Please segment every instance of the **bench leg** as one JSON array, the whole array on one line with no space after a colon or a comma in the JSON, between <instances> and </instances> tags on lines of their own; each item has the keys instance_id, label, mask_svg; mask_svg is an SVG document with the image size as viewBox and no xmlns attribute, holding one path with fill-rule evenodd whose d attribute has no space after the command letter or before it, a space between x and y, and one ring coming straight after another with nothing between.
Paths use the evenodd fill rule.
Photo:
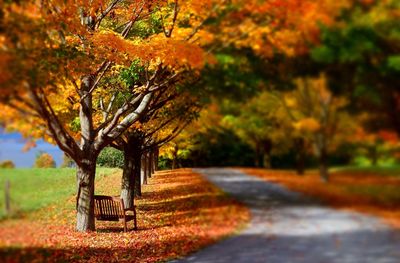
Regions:
<instances>
[{"instance_id":1,"label":"bench leg","mask_svg":"<svg viewBox=\"0 0 400 263\"><path fill-rule=\"evenodd\" d=\"M124 232L127 232L127 224L125 216L123 219L124 227Z\"/></svg>"}]
</instances>

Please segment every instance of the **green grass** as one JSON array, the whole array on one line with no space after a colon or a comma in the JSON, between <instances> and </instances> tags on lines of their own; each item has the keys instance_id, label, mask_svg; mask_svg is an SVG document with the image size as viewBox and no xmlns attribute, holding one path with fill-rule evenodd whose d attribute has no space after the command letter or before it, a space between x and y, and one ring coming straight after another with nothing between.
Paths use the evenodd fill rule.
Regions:
<instances>
[{"instance_id":1,"label":"green grass","mask_svg":"<svg viewBox=\"0 0 400 263\"><path fill-rule=\"evenodd\" d=\"M75 194L76 190L76 185L75 176L76 170L73 168L48 168L44 169L36 168L30 168L26 169L0 169L0 219L4 219L6 215L5 212L5 183L8 179L10 183L11 208L13 216L19 216L39 209L58 202L64 202L65 199ZM97 168L97 179L101 178L102 176L110 174L116 171L116 169L108 168Z\"/></svg>"}]
</instances>

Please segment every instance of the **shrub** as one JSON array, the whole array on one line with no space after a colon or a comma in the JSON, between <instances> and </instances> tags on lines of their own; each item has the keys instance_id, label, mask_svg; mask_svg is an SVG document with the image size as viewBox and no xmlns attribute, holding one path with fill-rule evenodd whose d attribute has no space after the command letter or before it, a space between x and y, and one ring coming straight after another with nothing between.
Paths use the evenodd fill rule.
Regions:
<instances>
[{"instance_id":1,"label":"shrub","mask_svg":"<svg viewBox=\"0 0 400 263\"><path fill-rule=\"evenodd\" d=\"M97 161L97 165L103 167L119 168L123 168L124 162L124 157L123 152L114 148L110 147L106 147L106 148L102 150L98 157Z\"/></svg>"},{"instance_id":2,"label":"shrub","mask_svg":"<svg viewBox=\"0 0 400 263\"><path fill-rule=\"evenodd\" d=\"M14 165L13 161L9 160L3 160L5 161L1 161L0 164L0 168L15 168L15 163Z\"/></svg>"},{"instance_id":3,"label":"shrub","mask_svg":"<svg viewBox=\"0 0 400 263\"><path fill-rule=\"evenodd\" d=\"M52 156L49 154L45 152L39 152L36 157L36 159L34 165L35 168L52 168L56 167L56 164Z\"/></svg>"}]
</instances>

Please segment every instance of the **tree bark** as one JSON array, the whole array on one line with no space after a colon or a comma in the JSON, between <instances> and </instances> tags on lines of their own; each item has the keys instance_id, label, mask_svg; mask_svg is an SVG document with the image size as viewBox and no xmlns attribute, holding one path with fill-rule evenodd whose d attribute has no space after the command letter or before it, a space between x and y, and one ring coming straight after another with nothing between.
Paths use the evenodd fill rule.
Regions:
<instances>
[{"instance_id":1,"label":"tree bark","mask_svg":"<svg viewBox=\"0 0 400 263\"><path fill-rule=\"evenodd\" d=\"M321 154L319 162L320 162L320 172L321 180L326 183L327 182L329 182L329 176L327 160L327 156L326 152Z\"/></svg>"},{"instance_id":2,"label":"tree bark","mask_svg":"<svg viewBox=\"0 0 400 263\"><path fill-rule=\"evenodd\" d=\"M140 150L136 152L135 151L134 163L135 161L134 170L134 193L136 197L138 197L142 196L141 186L142 182L141 177L141 157L142 155Z\"/></svg>"},{"instance_id":3,"label":"tree bark","mask_svg":"<svg viewBox=\"0 0 400 263\"><path fill-rule=\"evenodd\" d=\"M124 146L124 163L122 179L121 192L121 198L123 199L125 208L133 208L134 204L135 181L135 158L134 149L128 145L127 144L125 148Z\"/></svg>"},{"instance_id":4,"label":"tree bark","mask_svg":"<svg viewBox=\"0 0 400 263\"><path fill-rule=\"evenodd\" d=\"M94 205L94 183L96 167L96 162L93 160L83 160L81 165L77 167L77 186L78 190L77 199L77 222L76 227L77 231L95 231Z\"/></svg>"},{"instance_id":5,"label":"tree bark","mask_svg":"<svg viewBox=\"0 0 400 263\"><path fill-rule=\"evenodd\" d=\"M150 159L149 163L150 175L150 179L151 177L154 173L155 172L154 161L155 157L154 150L153 148L150 152Z\"/></svg>"},{"instance_id":6,"label":"tree bark","mask_svg":"<svg viewBox=\"0 0 400 263\"><path fill-rule=\"evenodd\" d=\"M254 161L255 165L255 167L261 167L260 160L261 159L260 146L258 142L256 142L255 157Z\"/></svg>"},{"instance_id":7,"label":"tree bark","mask_svg":"<svg viewBox=\"0 0 400 263\"><path fill-rule=\"evenodd\" d=\"M262 161L263 159L262 167L269 169L271 168L271 157L272 145L272 141L268 139L267 139L263 141L263 149L262 154L263 156Z\"/></svg>"},{"instance_id":8,"label":"tree bark","mask_svg":"<svg viewBox=\"0 0 400 263\"><path fill-rule=\"evenodd\" d=\"M176 169L177 167L178 151L179 149L177 145L175 145L174 148L173 156L172 165L172 169Z\"/></svg>"},{"instance_id":9,"label":"tree bark","mask_svg":"<svg viewBox=\"0 0 400 263\"><path fill-rule=\"evenodd\" d=\"M148 156L147 161L148 179L149 178L151 178L152 172L152 161L153 163L152 156L152 151L149 151L147 155Z\"/></svg>"},{"instance_id":10,"label":"tree bark","mask_svg":"<svg viewBox=\"0 0 400 263\"><path fill-rule=\"evenodd\" d=\"M305 142L303 138L296 138L295 140L296 160L296 170L298 175L304 175L305 165Z\"/></svg>"},{"instance_id":11,"label":"tree bark","mask_svg":"<svg viewBox=\"0 0 400 263\"><path fill-rule=\"evenodd\" d=\"M142 162L143 178L143 185L147 185L148 172L147 165L147 155L145 152L142 156Z\"/></svg>"},{"instance_id":12,"label":"tree bark","mask_svg":"<svg viewBox=\"0 0 400 263\"><path fill-rule=\"evenodd\" d=\"M328 143L327 141L327 137L325 133L320 133L315 135L315 141L316 151L319 163L320 177L323 182L327 182L329 181L328 162L328 151L327 147Z\"/></svg>"},{"instance_id":13,"label":"tree bark","mask_svg":"<svg viewBox=\"0 0 400 263\"><path fill-rule=\"evenodd\" d=\"M371 164L374 166L376 166L378 162L378 154L377 145L372 145L369 149L369 157L370 155Z\"/></svg>"},{"instance_id":14,"label":"tree bark","mask_svg":"<svg viewBox=\"0 0 400 263\"><path fill-rule=\"evenodd\" d=\"M157 147L155 148L154 161L154 171L158 171L159 169L159 148Z\"/></svg>"},{"instance_id":15,"label":"tree bark","mask_svg":"<svg viewBox=\"0 0 400 263\"><path fill-rule=\"evenodd\" d=\"M90 87L92 86L93 76L87 75L82 78L80 93L81 98L79 116L81 128L81 139L80 148L82 152L82 160L80 160L77 169L77 185L78 189L77 200L77 222L76 229L79 231L95 231L94 204L94 184L96 169L96 160L99 152L95 151L93 147L95 139L92 116L92 96L90 92Z\"/></svg>"}]
</instances>

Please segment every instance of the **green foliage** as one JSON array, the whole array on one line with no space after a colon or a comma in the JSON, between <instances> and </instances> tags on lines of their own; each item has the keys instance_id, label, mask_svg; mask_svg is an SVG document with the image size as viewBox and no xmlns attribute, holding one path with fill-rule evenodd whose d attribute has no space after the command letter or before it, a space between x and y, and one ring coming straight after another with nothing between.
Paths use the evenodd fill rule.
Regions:
<instances>
[{"instance_id":1,"label":"green foliage","mask_svg":"<svg viewBox=\"0 0 400 263\"><path fill-rule=\"evenodd\" d=\"M162 22L159 16L153 15L152 14L148 20L141 20L135 23L134 27L131 33L131 35L138 36L142 38L146 38L152 35L157 34L162 32Z\"/></svg>"},{"instance_id":2,"label":"green foliage","mask_svg":"<svg viewBox=\"0 0 400 263\"><path fill-rule=\"evenodd\" d=\"M101 167L119 168L123 168L124 162L124 156L123 152L114 148L110 147L106 147L106 148L102 150L98 157L97 161L97 165Z\"/></svg>"},{"instance_id":3,"label":"green foliage","mask_svg":"<svg viewBox=\"0 0 400 263\"><path fill-rule=\"evenodd\" d=\"M195 166L193 167L202 166L253 166L255 156L253 150L248 145L244 143L230 130L223 129L221 130L210 130L205 134L198 134L195 136L196 148L190 152L187 159L182 161L183 166Z\"/></svg>"},{"instance_id":4,"label":"green foliage","mask_svg":"<svg viewBox=\"0 0 400 263\"><path fill-rule=\"evenodd\" d=\"M131 67L122 70L120 74L120 80L124 83L126 87L132 87L139 82L142 78L145 71L144 67L140 64L140 60L134 60L130 66Z\"/></svg>"},{"instance_id":5,"label":"green foliage","mask_svg":"<svg viewBox=\"0 0 400 263\"><path fill-rule=\"evenodd\" d=\"M388 68L393 69L391 70L400 72L400 55L392 55L394 56L389 56L387 60L387 64Z\"/></svg>"},{"instance_id":6,"label":"green foliage","mask_svg":"<svg viewBox=\"0 0 400 263\"><path fill-rule=\"evenodd\" d=\"M400 82L398 76L400 69L400 24L393 6L395 1L375 1L366 7L362 4L357 4L344 12L339 23L331 27L321 27L321 43L311 49L311 56L314 61L321 63L320 67L328 72L331 84L335 88L335 92L344 94L354 102L348 105L353 112L365 112L371 116L369 120L364 123L367 130L372 131L383 129L395 130L400 135L400 126L396 120L400 119L399 102L398 98Z\"/></svg>"},{"instance_id":7,"label":"green foliage","mask_svg":"<svg viewBox=\"0 0 400 263\"><path fill-rule=\"evenodd\" d=\"M38 168L28 169L18 169L1 169L0 172L2 176L0 176L0 187L3 188L6 180L10 181L11 208L15 216L28 213L55 203L64 202L66 198L71 197L76 194L76 187L75 183L76 177L76 170L71 168L60 168L42 169ZM101 168L97 170L98 174L108 175L117 171L114 169ZM0 194L0 219L4 218L4 195ZM100 177L96 176L97 181Z\"/></svg>"},{"instance_id":8,"label":"green foliage","mask_svg":"<svg viewBox=\"0 0 400 263\"><path fill-rule=\"evenodd\" d=\"M79 117L75 117L70 124L71 130L75 132L76 132L80 131L81 127L80 121Z\"/></svg>"},{"instance_id":9,"label":"green foliage","mask_svg":"<svg viewBox=\"0 0 400 263\"><path fill-rule=\"evenodd\" d=\"M332 48L325 46L318 46L311 51L311 56L315 61L320 62L329 63L333 63L335 59L335 52Z\"/></svg>"},{"instance_id":10,"label":"green foliage","mask_svg":"<svg viewBox=\"0 0 400 263\"><path fill-rule=\"evenodd\" d=\"M216 57L218 64L212 67L206 67L202 73L203 76L201 85L207 89L206 97L214 96L222 98L227 98L236 101L243 101L256 93L260 84L260 75L256 74L253 69L254 65L251 64L254 63L253 58L249 58L242 54L218 53Z\"/></svg>"},{"instance_id":11,"label":"green foliage","mask_svg":"<svg viewBox=\"0 0 400 263\"><path fill-rule=\"evenodd\" d=\"M348 25L348 27L344 29L334 29L323 28L322 41L323 45L315 47L311 52L311 56L316 62L332 63L336 61L343 63L350 63L364 60L367 55L369 56L380 52L380 49L378 45L378 37L373 29L369 27L356 25Z\"/></svg>"},{"instance_id":12,"label":"green foliage","mask_svg":"<svg viewBox=\"0 0 400 263\"><path fill-rule=\"evenodd\" d=\"M0 168L15 168L15 165L12 160L3 160L5 161L1 161L0 164Z\"/></svg>"},{"instance_id":13,"label":"green foliage","mask_svg":"<svg viewBox=\"0 0 400 263\"><path fill-rule=\"evenodd\" d=\"M171 169L172 165L172 160L170 158L163 156L161 156L159 157L158 168L161 170ZM178 163L180 162L178 159Z\"/></svg>"}]
</instances>

